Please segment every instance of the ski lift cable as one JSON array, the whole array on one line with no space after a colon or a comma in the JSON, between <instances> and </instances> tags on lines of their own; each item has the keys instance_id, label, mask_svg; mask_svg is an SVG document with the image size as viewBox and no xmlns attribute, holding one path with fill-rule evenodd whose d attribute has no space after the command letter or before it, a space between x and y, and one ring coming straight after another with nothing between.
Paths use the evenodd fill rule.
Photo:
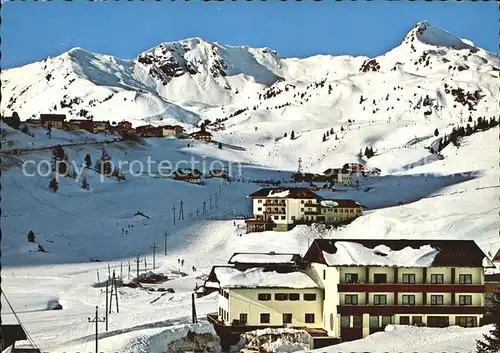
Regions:
<instances>
[{"instance_id":1,"label":"ski lift cable","mask_svg":"<svg viewBox=\"0 0 500 353\"><path fill-rule=\"evenodd\" d=\"M1 295L2 293L7 303L16 319L19 324L22 328L26 334L28 340L33 347L34 348L39 349L39 348L35 343L28 331L21 321L11 304L7 298L4 291L2 289Z\"/></svg>"}]
</instances>

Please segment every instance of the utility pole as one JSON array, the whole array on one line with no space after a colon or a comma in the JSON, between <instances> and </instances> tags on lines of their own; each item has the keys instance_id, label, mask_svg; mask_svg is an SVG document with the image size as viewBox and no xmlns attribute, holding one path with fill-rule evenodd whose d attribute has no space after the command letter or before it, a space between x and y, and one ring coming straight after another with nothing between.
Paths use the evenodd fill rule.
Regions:
<instances>
[{"instance_id":1,"label":"utility pole","mask_svg":"<svg viewBox=\"0 0 500 353\"><path fill-rule=\"evenodd\" d=\"M147 271L147 261L145 256L144 260L145 270L145 274Z\"/></svg>"},{"instance_id":2,"label":"utility pole","mask_svg":"<svg viewBox=\"0 0 500 353\"><path fill-rule=\"evenodd\" d=\"M212 210L212 199L210 196L209 201L209 209Z\"/></svg>"},{"instance_id":3,"label":"utility pole","mask_svg":"<svg viewBox=\"0 0 500 353\"><path fill-rule=\"evenodd\" d=\"M155 253L156 249L160 249L156 246L156 243L154 242L152 247L151 247L153 250L153 271L155 268Z\"/></svg>"},{"instance_id":4,"label":"utility pole","mask_svg":"<svg viewBox=\"0 0 500 353\"><path fill-rule=\"evenodd\" d=\"M196 215L198 219L199 217L199 209L196 209Z\"/></svg>"},{"instance_id":5,"label":"utility pole","mask_svg":"<svg viewBox=\"0 0 500 353\"><path fill-rule=\"evenodd\" d=\"M300 157L298 160L298 173L301 173L302 167L302 160Z\"/></svg>"},{"instance_id":6,"label":"utility pole","mask_svg":"<svg viewBox=\"0 0 500 353\"><path fill-rule=\"evenodd\" d=\"M139 265L140 263L139 256L138 254L136 260L134 260L136 263L136 271L137 279L137 283L139 283Z\"/></svg>"},{"instance_id":7,"label":"utility pole","mask_svg":"<svg viewBox=\"0 0 500 353\"><path fill-rule=\"evenodd\" d=\"M193 213L191 212L189 212L189 218L192 219Z\"/></svg>"},{"instance_id":8,"label":"utility pole","mask_svg":"<svg viewBox=\"0 0 500 353\"><path fill-rule=\"evenodd\" d=\"M109 308L109 312L111 315L111 310L113 297L114 285L113 280L111 280L111 288L110 293ZM109 276L108 278L110 278Z\"/></svg>"},{"instance_id":9,"label":"utility pole","mask_svg":"<svg viewBox=\"0 0 500 353\"><path fill-rule=\"evenodd\" d=\"M101 322L105 322L106 320L106 318L99 319L98 314L98 306L96 306L96 309L95 316L92 320L89 316L88 321L88 322L93 323L95 323L95 353L99 353L98 350L98 323Z\"/></svg>"},{"instance_id":10,"label":"utility pole","mask_svg":"<svg viewBox=\"0 0 500 353\"><path fill-rule=\"evenodd\" d=\"M175 209L176 211L175 203L172 208L173 212L173 224L175 227L175 217L176 219L175 214Z\"/></svg>"},{"instance_id":11,"label":"utility pole","mask_svg":"<svg viewBox=\"0 0 500 353\"><path fill-rule=\"evenodd\" d=\"M207 213L206 204L206 200L204 200L203 203L203 210L202 214L206 214Z\"/></svg>"},{"instance_id":12,"label":"utility pole","mask_svg":"<svg viewBox=\"0 0 500 353\"><path fill-rule=\"evenodd\" d=\"M181 199L180 203L179 214L179 220L184 220L184 213L183 206L183 202Z\"/></svg>"},{"instance_id":13,"label":"utility pole","mask_svg":"<svg viewBox=\"0 0 500 353\"><path fill-rule=\"evenodd\" d=\"M197 323L197 317L195 303L195 294L193 291L192 296L192 324Z\"/></svg>"},{"instance_id":14,"label":"utility pole","mask_svg":"<svg viewBox=\"0 0 500 353\"><path fill-rule=\"evenodd\" d=\"M115 274L115 271L113 271L113 277L114 289L115 295L116 307L117 313L119 313L118 298L117 281Z\"/></svg>"},{"instance_id":15,"label":"utility pole","mask_svg":"<svg viewBox=\"0 0 500 353\"><path fill-rule=\"evenodd\" d=\"M164 255L167 255L167 241L168 233L165 229L164 234Z\"/></svg>"},{"instance_id":16,"label":"utility pole","mask_svg":"<svg viewBox=\"0 0 500 353\"><path fill-rule=\"evenodd\" d=\"M109 294L108 287L110 280L109 276L108 279L106 283L106 292L105 290L106 298L106 312L105 310L106 318L105 316L106 331L108 331L108 296Z\"/></svg>"},{"instance_id":17,"label":"utility pole","mask_svg":"<svg viewBox=\"0 0 500 353\"><path fill-rule=\"evenodd\" d=\"M215 193L215 207L217 210L218 206L218 195L219 194Z\"/></svg>"}]
</instances>

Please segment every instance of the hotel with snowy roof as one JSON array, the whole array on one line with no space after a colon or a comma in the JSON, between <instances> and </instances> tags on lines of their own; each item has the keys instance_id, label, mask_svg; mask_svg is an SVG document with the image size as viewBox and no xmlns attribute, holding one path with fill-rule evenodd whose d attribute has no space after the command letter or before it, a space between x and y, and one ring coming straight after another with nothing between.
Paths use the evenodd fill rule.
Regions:
<instances>
[{"instance_id":1,"label":"hotel with snowy roof","mask_svg":"<svg viewBox=\"0 0 500 353\"><path fill-rule=\"evenodd\" d=\"M321 197L307 188L263 188L247 196L252 199L253 213L253 218L246 220L247 229L247 233L271 230L278 231L287 231L299 224L321 223L335 225L345 224L362 215L362 205L356 201L339 199L333 200L325 199Z\"/></svg>"},{"instance_id":2,"label":"hotel with snowy roof","mask_svg":"<svg viewBox=\"0 0 500 353\"><path fill-rule=\"evenodd\" d=\"M265 254L235 253L227 265L214 266L205 283L206 287L218 292L218 312L208 316L221 337L256 329L285 327L304 329L312 335L315 347L324 346L318 342L328 340L346 341L358 339L383 330L389 324L443 327L456 325L464 327L478 327L485 312L485 289L484 270L495 266L473 240L418 240L316 239L304 255L269 253Z\"/></svg>"}]
</instances>

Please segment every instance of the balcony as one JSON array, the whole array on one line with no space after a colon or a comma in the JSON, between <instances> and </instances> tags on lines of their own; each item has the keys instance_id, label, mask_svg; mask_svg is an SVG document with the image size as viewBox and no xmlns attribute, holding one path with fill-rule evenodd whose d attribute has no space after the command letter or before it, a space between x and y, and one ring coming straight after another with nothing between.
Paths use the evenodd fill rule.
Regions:
<instances>
[{"instance_id":1,"label":"balcony","mask_svg":"<svg viewBox=\"0 0 500 353\"><path fill-rule=\"evenodd\" d=\"M367 283L340 283L338 286L338 292L409 292L444 293L454 293L458 292L469 293L484 293L486 289L485 285L479 284L428 284L418 283L414 284L402 283L385 283L381 284Z\"/></svg>"},{"instance_id":2,"label":"balcony","mask_svg":"<svg viewBox=\"0 0 500 353\"><path fill-rule=\"evenodd\" d=\"M263 203L264 206L275 207L279 206L280 207L284 207L286 204L287 203L283 200L277 201L268 200Z\"/></svg>"},{"instance_id":3,"label":"balcony","mask_svg":"<svg viewBox=\"0 0 500 353\"><path fill-rule=\"evenodd\" d=\"M284 215L286 214L286 210L283 210L279 208L277 209L279 210L269 209L264 210L264 215L280 215L278 214Z\"/></svg>"},{"instance_id":4,"label":"balcony","mask_svg":"<svg viewBox=\"0 0 500 353\"><path fill-rule=\"evenodd\" d=\"M486 307L482 306L447 305L338 305L337 308L339 314L344 315L359 315L363 314L378 315L410 314L445 314L468 315L478 315L486 313Z\"/></svg>"}]
</instances>

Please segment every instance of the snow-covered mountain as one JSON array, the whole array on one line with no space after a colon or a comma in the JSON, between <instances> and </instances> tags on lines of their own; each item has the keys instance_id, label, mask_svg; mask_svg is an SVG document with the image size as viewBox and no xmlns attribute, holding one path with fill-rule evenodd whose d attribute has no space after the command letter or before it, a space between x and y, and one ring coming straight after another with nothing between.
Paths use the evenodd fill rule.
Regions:
<instances>
[{"instance_id":1,"label":"snow-covered mountain","mask_svg":"<svg viewBox=\"0 0 500 353\"><path fill-rule=\"evenodd\" d=\"M45 112L63 112L72 117L92 117L97 120L110 120L129 119L138 124L148 120L154 124L174 120L187 124L196 124L202 119L223 119L242 114L233 120L236 125L242 120L275 121L277 116L301 115L306 121L315 120L320 126L334 119L394 119L411 115L425 116L430 119L455 117L463 110L465 115L479 116L486 111L490 113L498 106L498 75L500 68L500 58L475 46L472 42L458 38L425 22L419 22L404 38L401 44L384 55L375 58L321 55L303 59L279 57L276 52L268 48L235 47L207 42L199 38L163 43L138 55L134 60L124 60L111 56L92 53L77 47L56 57L5 71L2 75L2 113L7 115L17 110L23 120ZM421 104L428 95L428 104Z\"/></svg>"}]
</instances>

